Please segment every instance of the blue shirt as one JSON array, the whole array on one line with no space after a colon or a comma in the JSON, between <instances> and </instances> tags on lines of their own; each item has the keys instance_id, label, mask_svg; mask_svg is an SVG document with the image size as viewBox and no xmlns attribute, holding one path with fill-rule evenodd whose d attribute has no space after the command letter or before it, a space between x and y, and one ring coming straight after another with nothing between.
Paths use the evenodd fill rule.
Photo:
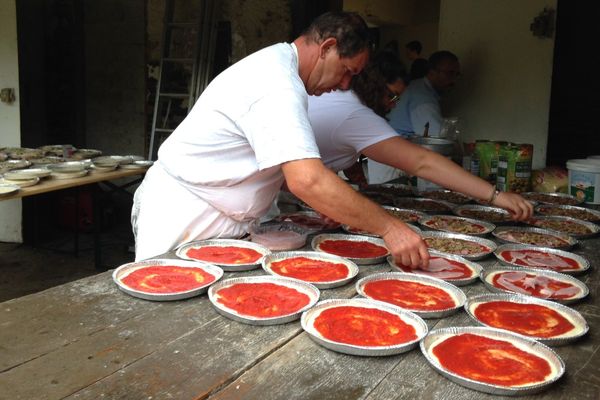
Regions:
<instances>
[{"instance_id":1,"label":"blue shirt","mask_svg":"<svg viewBox=\"0 0 600 400\"><path fill-rule=\"evenodd\" d=\"M435 137L439 136L443 120L439 103L440 97L427 78L422 78L411 81L406 91L402 94L398 103L391 111L388 115L390 125L403 137L418 136L422 136L425 129L425 125L429 122L429 136Z\"/></svg>"}]
</instances>

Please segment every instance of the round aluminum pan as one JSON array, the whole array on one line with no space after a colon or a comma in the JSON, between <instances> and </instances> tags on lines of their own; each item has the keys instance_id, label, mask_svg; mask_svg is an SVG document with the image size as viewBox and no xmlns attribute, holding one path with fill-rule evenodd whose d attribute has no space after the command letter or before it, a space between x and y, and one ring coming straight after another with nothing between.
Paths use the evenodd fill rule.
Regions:
<instances>
[{"instance_id":1,"label":"round aluminum pan","mask_svg":"<svg viewBox=\"0 0 600 400\"><path fill-rule=\"evenodd\" d=\"M383 239L367 236L339 234L320 234L312 238L311 246L314 251L325 252L320 249L320 245L323 241L330 240L345 240L359 242L367 242L386 248L385 243ZM378 257L366 257L362 258L350 257L344 257L354 262L359 265L364 265L375 264L384 262L389 253L389 250L386 254Z\"/></svg>"},{"instance_id":2,"label":"round aluminum pan","mask_svg":"<svg viewBox=\"0 0 600 400\"><path fill-rule=\"evenodd\" d=\"M387 256L387 261L393 270L396 270L402 273L406 273L429 277L442 280L450 283L456 286L464 286L473 283L478 279L483 268L478 264L474 262L457 255L452 255L439 252L433 250L429 250L430 256L434 256L446 259L447 260L457 261L468 267L472 271L471 276L459 279L442 279L434 276L426 271L419 269L410 270L410 272L405 270L396 264L392 256Z\"/></svg>"},{"instance_id":3,"label":"round aluminum pan","mask_svg":"<svg viewBox=\"0 0 600 400\"><path fill-rule=\"evenodd\" d=\"M46 156L48 157L43 157L29 160L31 164L35 165L39 167L46 167L46 169L48 165L61 163L65 161L62 157L50 156Z\"/></svg>"},{"instance_id":4,"label":"round aluminum pan","mask_svg":"<svg viewBox=\"0 0 600 400\"><path fill-rule=\"evenodd\" d=\"M135 160L130 164L124 164L120 166L123 169L141 169L148 168L153 165L154 162L149 160Z\"/></svg>"},{"instance_id":5,"label":"round aluminum pan","mask_svg":"<svg viewBox=\"0 0 600 400\"><path fill-rule=\"evenodd\" d=\"M265 256L271 253L269 249L259 244L243 240L233 239L210 239L206 240L195 241L183 244L176 249L176 256L185 259L195 261L204 261L187 256L187 251L191 249L196 249L208 246L221 246L223 247L230 246L253 249L263 255L259 259L252 263L243 263L239 264L223 263L209 262L219 266L225 271L232 272L246 271L259 268L261 263Z\"/></svg>"},{"instance_id":6,"label":"round aluminum pan","mask_svg":"<svg viewBox=\"0 0 600 400\"><path fill-rule=\"evenodd\" d=\"M4 184L0 183L0 197L8 196L20 190L20 186L12 184Z\"/></svg>"},{"instance_id":7,"label":"round aluminum pan","mask_svg":"<svg viewBox=\"0 0 600 400\"><path fill-rule=\"evenodd\" d=\"M403 184L393 183L383 183L379 184L371 184L359 189L362 192L377 192L389 195L393 197L408 197L413 196L413 191L411 186Z\"/></svg>"},{"instance_id":8,"label":"round aluminum pan","mask_svg":"<svg viewBox=\"0 0 600 400\"><path fill-rule=\"evenodd\" d=\"M297 212L282 214L274 218L275 221L284 222L291 222L305 229L309 234L312 233L327 231L333 231L340 228L341 224L333 221L326 222L321 215L314 211L299 211Z\"/></svg>"},{"instance_id":9,"label":"round aluminum pan","mask_svg":"<svg viewBox=\"0 0 600 400\"><path fill-rule=\"evenodd\" d=\"M197 261L189 261L174 259L151 259L138 262L128 263L120 266L114 270L112 276L113 280L120 290L132 296L147 300L158 301L171 301L185 299L199 295L207 291L208 287L221 279L223 275L223 270L217 266ZM134 271L144 267L155 266L167 266L171 266L200 268L215 277L215 281L201 287L186 291L166 294L160 293L149 293L131 288L122 282L122 279Z\"/></svg>"},{"instance_id":10,"label":"round aluminum pan","mask_svg":"<svg viewBox=\"0 0 600 400\"><path fill-rule=\"evenodd\" d=\"M73 158L80 159L85 159L97 157L102 155L102 151L95 149L77 149L72 155Z\"/></svg>"},{"instance_id":11,"label":"round aluminum pan","mask_svg":"<svg viewBox=\"0 0 600 400\"><path fill-rule=\"evenodd\" d=\"M426 228L447 232L453 233L457 233L466 234L460 232L454 231L447 228L438 228L432 225L436 219L440 218L449 221L462 222L465 224L481 226L483 229L482 231L473 233L465 233L473 236L484 236L492 232L496 227L494 224L487 222L474 219L456 216L445 215L443 216L425 216L419 219L419 223Z\"/></svg>"},{"instance_id":12,"label":"round aluminum pan","mask_svg":"<svg viewBox=\"0 0 600 400\"><path fill-rule=\"evenodd\" d=\"M14 170L4 173L4 178L10 180L28 180L36 177L41 179L50 175L51 171L45 168L34 168L32 169Z\"/></svg>"},{"instance_id":13,"label":"round aluminum pan","mask_svg":"<svg viewBox=\"0 0 600 400\"><path fill-rule=\"evenodd\" d=\"M375 237L379 237L381 236L361 230L357 228L351 227L349 225L343 224L342 229L346 232L350 234L361 235L363 235ZM419 235L423 234L422 233L422 230L418 227L415 226L409 223L406 223L409 228Z\"/></svg>"},{"instance_id":14,"label":"round aluminum pan","mask_svg":"<svg viewBox=\"0 0 600 400\"><path fill-rule=\"evenodd\" d=\"M32 178L25 179L13 180L4 178L0 179L0 183L5 184L12 185L16 185L22 188L23 188L36 185L40 182L40 178L38 177L30 177Z\"/></svg>"},{"instance_id":15,"label":"round aluminum pan","mask_svg":"<svg viewBox=\"0 0 600 400\"><path fill-rule=\"evenodd\" d=\"M8 160L0 162L0 172L5 172L17 169L20 169L29 167L29 166L33 163L28 160Z\"/></svg>"},{"instance_id":16,"label":"round aluminum pan","mask_svg":"<svg viewBox=\"0 0 600 400\"><path fill-rule=\"evenodd\" d=\"M76 173L85 170L85 164L81 161L69 161L55 164L51 164L46 167L53 172L62 173Z\"/></svg>"},{"instance_id":17,"label":"round aluminum pan","mask_svg":"<svg viewBox=\"0 0 600 400\"><path fill-rule=\"evenodd\" d=\"M570 236L556 231L532 227L502 226L503 227L498 227L491 233L495 238L502 243L510 243L523 244L533 246L547 247L567 250L578 244L577 240ZM509 231L525 233L533 233L550 236L559 239L565 243L564 245L553 245L555 246L522 242L516 240L508 239L502 236L506 232L511 232Z\"/></svg>"},{"instance_id":18,"label":"round aluminum pan","mask_svg":"<svg viewBox=\"0 0 600 400\"><path fill-rule=\"evenodd\" d=\"M479 205L462 205L454 208L452 211L455 215L463 217L471 218L488 222L498 225L501 224L514 223L510 213L502 208Z\"/></svg>"},{"instance_id":19,"label":"round aluminum pan","mask_svg":"<svg viewBox=\"0 0 600 400\"><path fill-rule=\"evenodd\" d=\"M315 305L319 299L320 291L313 285L299 280L276 276L259 276L225 279L211 286L208 291L209 300L219 314L236 321L252 325L272 325L283 324L300 318L301 314ZM270 283L285 286L296 290L309 296L309 302L306 306L291 314L274 317L262 318L240 314L236 311L229 308L217 301L218 290L240 283Z\"/></svg>"},{"instance_id":20,"label":"round aluminum pan","mask_svg":"<svg viewBox=\"0 0 600 400\"><path fill-rule=\"evenodd\" d=\"M307 332L312 340L326 348L338 352L346 354L362 356L385 356L403 353L411 350L417 346L420 340L424 338L427 334L428 330L427 324L418 316L410 311L404 310L399 307L386 303L369 299L354 298L352 299L337 299L325 300L318 303L311 309L302 314L301 323L302 328ZM415 340L402 344L391 346L360 346L337 342L324 338L314 327L314 321L324 310L341 306L350 306L376 309L394 314L398 316L406 323L410 324L415 328L417 337Z\"/></svg>"},{"instance_id":21,"label":"round aluminum pan","mask_svg":"<svg viewBox=\"0 0 600 400\"><path fill-rule=\"evenodd\" d=\"M519 194L526 199L537 203L557 205L578 205L583 203L583 199L580 199L575 196L568 194L564 193L542 192L525 192Z\"/></svg>"},{"instance_id":22,"label":"round aluminum pan","mask_svg":"<svg viewBox=\"0 0 600 400\"><path fill-rule=\"evenodd\" d=\"M475 390L496 395L505 395L512 396L538 393L559 379L565 373L565 365L561 358L549 347L539 342L521 335L499 329L483 327L448 327L431 331L428 335L420 344L421 351L427 360L437 372L459 385ZM463 377L445 369L432 353L434 346L449 337L468 333L482 336L497 340L507 341L518 347L544 359L552 366L555 372L553 377L544 382L530 385L515 387L501 386L477 381Z\"/></svg>"},{"instance_id":23,"label":"round aluminum pan","mask_svg":"<svg viewBox=\"0 0 600 400\"><path fill-rule=\"evenodd\" d=\"M444 201L426 198L397 198L394 202L395 206L402 208L414 209L431 214L447 214L451 212L456 206L455 204Z\"/></svg>"},{"instance_id":24,"label":"round aluminum pan","mask_svg":"<svg viewBox=\"0 0 600 400\"><path fill-rule=\"evenodd\" d=\"M346 277L333 281L313 282L305 281L320 289L328 289L338 287L346 284L355 278L359 271L358 265L348 259L331 254L322 252L300 251L294 251L292 252L279 252L265 256L262 262L262 268L271 275L280 276L284 276L278 274L271 269L271 263L299 257L306 257L306 258L344 264L348 269L348 273ZM288 278L301 280L300 278L289 277Z\"/></svg>"},{"instance_id":25,"label":"round aluminum pan","mask_svg":"<svg viewBox=\"0 0 600 400\"><path fill-rule=\"evenodd\" d=\"M570 217L595 223L600 223L600 211L594 209L576 206L543 205L535 207L535 212L544 215L549 215L566 216Z\"/></svg>"},{"instance_id":26,"label":"round aluminum pan","mask_svg":"<svg viewBox=\"0 0 600 400\"><path fill-rule=\"evenodd\" d=\"M417 223L419 219L426 215L424 212L412 209L401 208L389 206L382 206L387 212L407 223Z\"/></svg>"},{"instance_id":27,"label":"round aluminum pan","mask_svg":"<svg viewBox=\"0 0 600 400\"><path fill-rule=\"evenodd\" d=\"M488 248L488 250L479 252L472 254L454 254L446 252L433 248L432 249L445 254L457 255L469 260L478 260L484 258L493 252L497 247L496 243L490 240L479 237L468 235L435 231L424 231L422 235L423 239L432 238L457 239L463 240L481 245Z\"/></svg>"},{"instance_id":28,"label":"round aluminum pan","mask_svg":"<svg viewBox=\"0 0 600 400\"><path fill-rule=\"evenodd\" d=\"M10 147L3 150L3 151L8 154L10 158L15 159L29 159L43 157L45 152L43 150L31 148Z\"/></svg>"},{"instance_id":29,"label":"round aluminum pan","mask_svg":"<svg viewBox=\"0 0 600 400\"><path fill-rule=\"evenodd\" d=\"M417 195L421 197L444 201L455 205L468 203L473 200L473 199L461 193L445 189L440 189L436 190L422 190L417 192Z\"/></svg>"},{"instance_id":30,"label":"round aluminum pan","mask_svg":"<svg viewBox=\"0 0 600 400\"><path fill-rule=\"evenodd\" d=\"M517 244L506 244L498 247L494 252L494 254L499 261L504 264L522 268L527 268L540 269L546 271L553 271L565 274L578 274L584 272L590 268L590 264L588 260L581 256L576 254L558 249L536 246ZM566 270L555 270L547 266L542 266L527 264L529 265L522 265L506 259L502 254L504 251L519 251L522 250L534 250L571 259L578 263L580 267L578 269Z\"/></svg>"},{"instance_id":31,"label":"round aluminum pan","mask_svg":"<svg viewBox=\"0 0 600 400\"><path fill-rule=\"evenodd\" d=\"M58 172L54 171L51 173L51 177L55 179L61 180L64 179L69 179L82 177L88 174L88 171L89 170L85 169L80 171L74 172Z\"/></svg>"},{"instance_id":32,"label":"round aluminum pan","mask_svg":"<svg viewBox=\"0 0 600 400\"><path fill-rule=\"evenodd\" d=\"M571 236L577 239L589 238L597 234L600 230L600 226L597 225L591 222L564 216L536 216L524 221L526 224L543 229L547 229ZM588 233L575 233L569 232L569 229L564 227L570 224L576 224L587 229ZM558 223L551 227L543 226L549 222L553 222Z\"/></svg>"},{"instance_id":33,"label":"round aluminum pan","mask_svg":"<svg viewBox=\"0 0 600 400\"><path fill-rule=\"evenodd\" d=\"M119 164L96 164L92 163L90 168L99 173L101 173L110 172L116 170L119 166Z\"/></svg>"},{"instance_id":34,"label":"round aluminum pan","mask_svg":"<svg viewBox=\"0 0 600 400\"><path fill-rule=\"evenodd\" d=\"M384 280L396 280L414 282L438 288L443 290L453 298L455 302L455 306L450 308L432 311L428 311L412 309L395 304L396 306L410 311L423 318L440 318L448 316L455 313L461 309L466 301L466 297L463 291L454 285L437 278L410 273L390 272L383 272L370 275L359 280L355 285L357 293L362 296L373 300L384 301L384 300L375 299L364 292L365 285L370 282Z\"/></svg>"},{"instance_id":35,"label":"round aluminum pan","mask_svg":"<svg viewBox=\"0 0 600 400\"><path fill-rule=\"evenodd\" d=\"M542 306L552 309L560 314L575 326L576 330L570 333L568 332L560 336L548 338L531 336L520 333L520 334L531 338L537 340L550 346L559 346L567 344L580 338L588 332L589 327L583 316L578 312L564 305L549 301L536 298L531 296L512 293L498 293L494 294L485 294L471 297L464 303L464 308L467 313L473 320L482 325L493 327L479 320L474 313L477 306L484 303L499 301L503 301L522 304L530 304ZM513 331L507 328L497 328L500 329Z\"/></svg>"},{"instance_id":36,"label":"round aluminum pan","mask_svg":"<svg viewBox=\"0 0 600 400\"><path fill-rule=\"evenodd\" d=\"M582 282L572 276L552 271L548 271L510 266L497 266L482 271L479 277L489 291L497 293L515 293L544 299L545 300L552 301L563 304L570 304L578 301L586 297L589 293L588 287ZM507 289L496 287L492 282L496 275L505 272L522 272L531 275L548 278L570 284L576 287L580 290L579 294L567 299L559 299L536 296L525 291L521 292L513 291Z\"/></svg>"}]
</instances>

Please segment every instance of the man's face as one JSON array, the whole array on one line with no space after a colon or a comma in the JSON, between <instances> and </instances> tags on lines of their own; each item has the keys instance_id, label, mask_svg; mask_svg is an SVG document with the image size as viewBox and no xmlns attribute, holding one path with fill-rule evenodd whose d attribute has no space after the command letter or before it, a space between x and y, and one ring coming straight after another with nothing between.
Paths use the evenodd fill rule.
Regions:
<instances>
[{"instance_id":1,"label":"man's face","mask_svg":"<svg viewBox=\"0 0 600 400\"><path fill-rule=\"evenodd\" d=\"M341 58L338 53L335 39L328 39L321 44L319 57L310 74L306 87L308 95L318 95L338 89L348 90L353 75L359 74L368 62L369 53L367 49L352 57L345 57Z\"/></svg>"},{"instance_id":2,"label":"man's face","mask_svg":"<svg viewBox=\"0 0 600 400\"><path fill-rule=\"evenodd\" d=\"M447 90L454 86L456 82L460 75L460 64L456 61L449 60L445 59L447 60L443 60L437 68L429 70L427 77L430 81L432 85L438 92L442 92Z\"/></svg>"}]
</instances>

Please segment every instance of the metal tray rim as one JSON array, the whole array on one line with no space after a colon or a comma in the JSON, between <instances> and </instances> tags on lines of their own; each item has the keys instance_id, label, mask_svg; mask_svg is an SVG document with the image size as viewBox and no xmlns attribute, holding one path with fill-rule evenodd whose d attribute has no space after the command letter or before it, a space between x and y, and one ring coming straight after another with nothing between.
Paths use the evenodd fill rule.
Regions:
<instances>
[{"instance_id":1,"label":"metal tray rim","mask_svg":"<svg viewBox=\"0 0 600 400\"><path fill-rule=\"evenodd\" d=\"M207 246L226 246L230 245L240 247L249 248L257 251L263 255L255 262L251 263L234 264L222 263L212 263L219 266L225 271L234 272L251 270L259 268L262 261L266 255L272 253L269 249L261 245L256 243L238 239L209 239L205 240L201 240L184 243L176 248L175 255L180 258L193 261L203 261L186 256L186 251L192 248Z\"/></svg>"},{"instance_id":2,"label":"metal tray rim","mask_svg":"<svg viewBox=\"0 0 600 400\"><path fill-rule=\"evenodd\" d=\"M560 249L547 247L526 245L522 244L511 243L509 244L504 244L498 247L494 252L494 254L499 261L504 264L522 268L527 268L540 269L545 271L549 269L533 266L524 266L507 261L501 254L504 251L532 250L544 252L561 256L573 259L582 267L577 270L571 270L561 271L561 273L568 274L579 274L587 271L590 267L590 262L585 258L577 254Z\"/></svg>"}]
</instances>

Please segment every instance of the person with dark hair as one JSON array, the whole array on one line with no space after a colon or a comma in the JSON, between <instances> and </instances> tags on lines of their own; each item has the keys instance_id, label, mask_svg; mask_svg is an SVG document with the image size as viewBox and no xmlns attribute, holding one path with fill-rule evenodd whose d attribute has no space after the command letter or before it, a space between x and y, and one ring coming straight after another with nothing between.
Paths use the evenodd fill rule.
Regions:
<instances>
[{"instance_id":1,"label":"person with dark hair","mask_svg":"<svg viewBox=\"0 0 600 400\"><path fill-rule=\"evenodd\" d=\"M420 41L415 40L410 42L405 45L406 52L406 56L411 63L409 75L409 79L412 80L423 78L426 75L428 66L427 65L427 60L420 55L422 51L422 45Z\"/></svg>"},{"instance_id":2,"label":"person with dark hair","mask_svg":"<svg viewBox=\"0 0 600 400\"><path fill-rule=\"evenodd\" d=\"M402 98L404 72L400 60L385 52L375 55L361 74L354 77L349 91L336 91L319 96L309 96L308 114L323 161L326 166L336 172L352 167L361 152L369 158L369 182L371 178L371 161L375 161L440 184L445 187L509 210L515 219L522 220L529 218L533 212L531 204L519 195L511 193L497 193L495 187L484 180L469 173L450 160L421 146L412 143L400 137L385 119L386 113L393 108L398 95Z\"/></svg>"},{"instance_id":3,"label":"person with dark hair","mask_svg":"<svg viewBox=\"0 0 600 400\"><path fill-rule=\"evenodd\" d=\"M391 253L399 262L416 267L428 262L428 252L422 240L406 235L406 226L374 203L359 194L323 165L307 114L307 97L349 87L353 76L361 72L370 57L369 27L357 13L339 12L320 15L294 43L279 43L256 52L236 63L217 76L203 92L186 118L160 147L157 161L148 171L143 182L136 192L132 212L132 223L136 240L136 261L164 253L192 240L243 237L249 230L249 225L267 213L284 180L292 193L318 211L331 218L381 235Z\"/></svg>"},{"instance_id":4,"label":"person with dark hair","mask_svg":"<svg viewBox=\"0 0 600 400\"><path fill-rule=\"evenodd\" d=\"M428 61L429 68L425 77L410 82L409 86L401 98L397 106L389 115L390 124L402 137L408 137L416 135L422 136L427 126L429 136L438 137L443 123L443 119L439 102L442 94L454 86L460 74L460 65L457 56L449 51L439 51L432 54Z\"/></svg>"}]
</instances>

